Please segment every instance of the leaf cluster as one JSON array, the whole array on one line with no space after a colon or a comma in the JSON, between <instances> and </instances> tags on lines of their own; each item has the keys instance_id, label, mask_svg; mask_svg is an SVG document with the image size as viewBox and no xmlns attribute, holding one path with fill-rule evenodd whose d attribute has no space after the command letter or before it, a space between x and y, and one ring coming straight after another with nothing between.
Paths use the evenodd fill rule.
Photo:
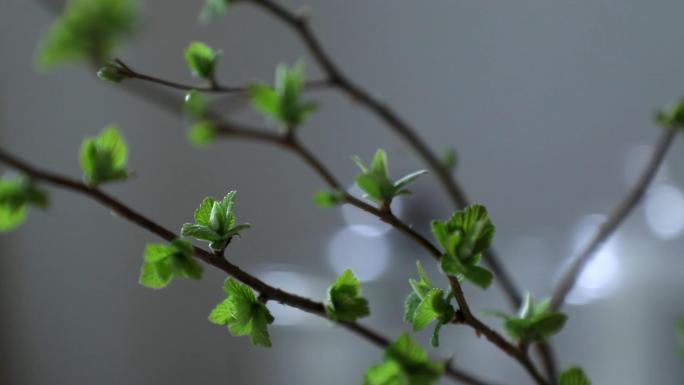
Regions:
<instances>
[{"instance_id":1,"label":"leaf cluster","mask_svg":"<svg viewBox=\"0 0 684 385\"><path fill-rule=\"evenodd\" d=\"M455 276L460 280L465 279L485 290L490 285L493 279L493 274L485 268L478 265L481 259L481 254L489 248L495 233L495 228L489 217L485 207L475 204L457 212L447 221L438 220L432 221L432 232L434 237L443 248L445 253L441 260L441 268L445 273Z\"/></svg>"},{"instance_id":2,"label":"leaf cluster","mask_svg":"<svg viewBox=\"0 0 684 385\"><path fill-rule=\"evenodd\" d=\"M656 122L663 127L672 128L684 129L684 99L673 104L669 109L656 112L654 118Z\"/></svg>"},{"instance_id":3,"label":"leaf cluster","mask_svg":"<svg viewBox=\"0 0 684 385\"><path fill-rule=\"evenodd\" d=\"M224 290L227 295L226 299L215 307L209 316L210 322L220 325L227 326L230 333L236 336L242 336L249 335L253 344L268 347L272 346L267 327L274 319L267 307L259 300L251 288L239 282L232 278L228 278L225 282L224 286Z\"/></svg>"},{"instance_id":4,"label":"leaf cluster","mask_svg":"<svg viewBox=\"0 0 684 385\"><path fill-rule=\"evenodd\" d=\"M53 25L40 50L38 57L38 64L45 69L66 62L81 60L91 60L96 62L101 62L110 57L120 42L131 34L134 28L137 11L134 1L130 0L68 0L63 14Z\"/></svg>"},{"instance_id":5,"label":"leaf cluster","mask_svg":"<svg viewBox=\"0 0 684 385\"><path fill-rule=\"evenodd\" d=\"M205 118L209 108L208 103L204 95L200 92L196 90L191 90L186 95L184 101L184 110L191 118L195 120L188 133L188 138L191 143L199 147L205 147L215 142L217 135L217 131L215 126L211 120Z\"/></svg>"},{"instance_id":6,"label":"leaf cluster","mask_svg":"<svg viewBox=\"0 0 684 385\"><path fill-rule=\"evenodd\" d=\"M93 186L96 186L102 183L126 179L128 175L126 168L128 156L128 148L117 126L110 124L98 137L90 138L86 138L83 142L80 153L80 161L86 183Z\"/></svg>"},{"instance_id":7,"label":"leaf cluster","mask_svg":"<svg viewBox=\"0 0 684 385\"><path fill-rule=\"evenodd\" d=\"M0 178L0 232L5 232L15 229L23 223L28 213L29 205L45 209L48 205L48 197L47 193L40 189L28 178L22 176L13 178L4 177Z\"/></svg>"},{"instance_id":8,"label":"leaf cluster","mask_svg":"<svg viewBox=\"0 0 684 385\"><path fill-rule=\"evenodd\" d=\"M231 190L222 200L218 201L211 197L206 197L194 214L195 224L187 223L182 226L181 233L184 236L196 238L196 239L209 242L210 248L216 251L223 251L234 236L240 236L240 232L250 227L249 224L236 224L236 218L233 209L236 192Z\"/></svg>"},{"instance_id":9,"label":"leaf cluster","mask_svg":"<svg viewBox=\"0 0 684 385\"><path fill-rule=\"evenodd\" d=\"M433 330L431 341L431 345L435 347L439 346L439 333L442 326L449 323L454 319L455 311L453 307L450 303L452 296L451 292L445 293L441 288L435 288L426 273L419 260L417 266L420 280L408 279L412 290L405 300L404 309L404 320L412 325L414 331L419 331L424 329L436 319L437 321Z\"/></svg>"},{"instance_id":10,"label":"leaf cluster","mask_svg":"<svg viewBox=\"0 0 684 385\"><path fill-rule=\"evenodd\" d=\"M504 327L507 333L513 340L526 342L544 340L557 333L563 328L567 319L566 315L560 312L550 310L550 301L546 300L536 304L533 298L528 292L517 316L511 315L501 312L496 312L492 314L504 319Z\"/></svg>"},{"instance_id":11,"label":"leaf cluster","mask_svg":"<svg viewBox=\"0 0 684 385\"><path fill-rule=\"evenodd\" d=\"M214 18L221 15L225 14L231 4L234 0L207 0L200 12L199 17L200 22L204 23L208 23Z\"/></svg>"},{"instance_id":12,"label":"leaf cluster","mask_svg":"<svg viewBox=\"0 0 684 385\"><path fill-rule=\"evenodd\" d=\"M367 299L362 297L362 291L360 283L353 273L351 269L346 269L329 288L327 294L327 312L330 319L338 321L354 321L358 319L369 315L370 311Z\"/></svg>"},{"instance_id":13,"label":"leaf cluster","mask_svg":"<svg viewBox=\"0 0 684 385\"><path fill-rule=\"evenodd\" d=\"M187 64L192 74L199 78L213 82L215 77L215 73L218 62L221 55L220 51L215 51L208 45L202 42L194 41L185 49L184 56Z\"/></svg>"},{"instance_id":14,"label":"leaf cluster","mask_svg":"<svg viewBox=\"0 0 684 385\"><path fill-rule=\"evenodd\" d=\"M160 289L165 287L171 282L174 277L188 278L196 280L202 279L203 267L192 257L193 251L192 245L188 242L180 239L177 239L169 244L147 244L144 255L144 263L141 270L139 281L141 285L154 289Z\"/></svg>"},{"instance_id":15,"label":"leaf cluster","mask_svg":"<svg viewBox=\"0 0 684 385\"><path fill-rule=\"evenodd\" d=\"M279 64L276 70L275 81L274 86L263 84L254 84L249 86L249 92L252 104L254 108L261 112L264 116L284 125L286 129L291 130L303 123L317 108L316 104L312 102L302 101L301 95L304 87L304 65L301 61L289 68L286 64Z\"/></svg>"},{"instance_id":16,"label":"leaf cluster","mask_svg":"<svg viewBox=\"0 0 684 385\"><path fill-rule=\"evenodd\" d=\"M418 344L412 339L408 333L404 333L391 345L385 350L385 354L383 362L368 369L365 376L364 385L432 385L440 378L444 371L444 364L433 362L428 356L427 352Z\"/></svg>"},{"instance_id":17,"label":"leaf cluster","mask_svg":"<svg viewBox=\"0 0 684 385\"><path fill-rule=\"evenodd\" d=\"M370 166L367 165L357 156L352 157L354 161L362 171L356 178L356 182L359 187L366 195L370 199L384 206L388 206L395 197L401 195L410 195L411 191L406 188L411 183L418 177L426 173L426 170L420 170L407 175L394 182L390 179L389 174L387 156L384 150L378 149L375 154Z\"/></svg>"}]
</instances>

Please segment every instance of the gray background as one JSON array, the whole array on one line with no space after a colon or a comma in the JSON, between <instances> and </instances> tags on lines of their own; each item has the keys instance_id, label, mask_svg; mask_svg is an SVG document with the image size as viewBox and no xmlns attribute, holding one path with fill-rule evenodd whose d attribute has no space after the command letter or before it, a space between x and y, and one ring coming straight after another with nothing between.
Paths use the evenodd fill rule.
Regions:
<instances>
[{"instance_id":1,"label":"gray background","mask_svg":"<svg viewBox=\"0 0 684 385\"><path fill-rule=\"evenodd\" d=\"M461 159L457 174L472 196L489 207L497 227L496 246L519 284L540 296L547 296L561 264L572 253L575 229L587 214L607 212L628 187L629 176L642 163L638 146L652 144L659 132L649 121L653 110L677 98L684 91L681 17L684 7L682 1L367 1L310 1L315 31L350 76L395 106L436 150L454 144ZM381 352L366 342L313 317L273 311L289 324L270 327L274 348L265 351L205 321L209 311L222 297L222 274L209 270L201 282L178 281L158 293L136 285L143 246L155 237L111 215L99 205L68 192L52 190L53 205L47 213L33 212L24 227L0 238L0 384L359 384L368 365L380 360ZM393 231L372 239L353 234L340 210L314 209L310 196L324 184L295 156L257 143L225 142L200 152L185 142L186 122L95 78L87 68L70 66L44 75L33 70L34 49L54 17L33 1L1 0L0 9L0 144L31 162L78 177L77 153L81 140L113 121L120 125L130 144L135 179L105 189L170 228L180 228L205 195L220 196L230 189L238 189L238 217L254 225L230 250L231 260L277 284L321 300L336 272L328 261L331 254L386 267L375 279L363 284L374 314L363 322L394 336L409 328L399 318L415 260L427 256ZM608 263L594 268L598 278L611 277L611 290L599 290L602 298L566 308L571 318L564 332L554 339L562 365L582 364L596 384L679 384L684 373L672 325L684 313L680 230L684 222L682 142L677 140L654 190L648 193L655 232L641 206L621 229ZM136 69L191 83L181 55L190 40L201 39L224 51L219 79L237 85L251 79L271 79L275 63L306 57L306 51L291 32L254 7L241 6L206 28L194 23L202 1L144 1L145 26L120 55ZM311 93L323 108L302 130L303 140L345 181L351 182L356 172L350 154L369 158L378 146L388 149L393 176L422 167L414 154L373 116L333 91ZM508 384L530 383L516 364L468 330L454 327L444 330L442 347L432 353L436 356L454 355L456 364ZM449 216L452 208L430 175L417 182L415 197L402 202L403 216L423 232L430 218ZM505 307L497 286L484 293L469 286L466 291L476 311ZM267 124L247 111L243 120ZM318 74L309 60L310 78ZM418 335L426 343L429 332Z\"/></svg>"}]
</instances>

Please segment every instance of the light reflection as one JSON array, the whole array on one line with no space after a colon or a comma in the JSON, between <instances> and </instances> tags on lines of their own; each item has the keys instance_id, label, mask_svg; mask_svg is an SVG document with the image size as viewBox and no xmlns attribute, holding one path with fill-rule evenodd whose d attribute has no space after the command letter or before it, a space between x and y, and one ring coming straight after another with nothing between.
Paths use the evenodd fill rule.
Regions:
<instances>
[{"instance_id":1,"label":"light reflection","mask_svg":"<svg viewBox=\"0 0 684 385\"><path fill-rule=\"evenodd\" d=\"M680 189L672 185L666 184L652 188L646 196L645 207L646 222L654 234L658 237L665 240L672 239L681 234L684 229L684 195Z\"/></svg>"},{"instance_id":2,"label":"light reflection","mask_svg":"<svg viewBox=\"0 0 684 385\"><path fill-rule=\"evenodd\" d=\"M371 281L378 278L387 268L389 261L389 249L385 237L368 237L360 233L355 226L349 226L340 230L335 234L330 242L328 254L330 264L335 273L339 275L346 269L351 268L360 281Z\"/></svg>"},{"instance_id":3,"label":"light reflection","mask_svg":"<svg viewBox=\"0 0 684 385\"><path fill-rule=\"evenodd\" d=\"M341 208L343 218L351 230L365 237L379 237L391 230L391 226L381 221L376 217L351 205L345 205ZM350 194L360 199L365 199L361 197L365 194L354 184L347 190ZM401 199L397 199L392 205L393 212L399 217L402 212L402 206Z\"/></svg>"},{"instance_id":4,"label":"light reflection","mask_svg":"<svg viewBox=\"0 0 684 385\"><path fill-rule=\"evenodd\" d=\"M600 298L604 298L612 294L617 287L620 270L619 257L619 234L615 234L607 242L603 244L585 267L578 279L575 287L568 295L567 302L573 304L584 304ZM575 229L572 246L574 256L589 242L605 219L605 215L591 214L581 219Z\"/></svg>"}]
</instances>

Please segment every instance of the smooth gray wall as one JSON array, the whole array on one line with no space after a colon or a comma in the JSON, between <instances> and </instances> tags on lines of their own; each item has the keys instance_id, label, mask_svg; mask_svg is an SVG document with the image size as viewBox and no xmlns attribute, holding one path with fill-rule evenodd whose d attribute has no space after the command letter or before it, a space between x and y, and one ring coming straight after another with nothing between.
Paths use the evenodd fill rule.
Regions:
<instances>
[{"instance_id":1,"label":"smooth gray wall","mask_svg":"<svg viewBox=\"0 0 684 385\"><path fill-rule=\"evenodd\" d=\"M453 144L461 157L457 173L472 197L488 206L497 226L496 246L519 284L540 296L547 296L561 264L571 253L573 228L587 213L607 213L628 187L623 176L626 157L636 146L653 143L658 134L650 119L653 110L679 97L684 90L681 16L684 10L682 1L448 1L309 1L304 3L312 8L314 29L348 74L398 109L436 151ZM53 205L47 213L33 212L23 228L0 237L0 384L359 384L368 365L380 360L381 352L368 343L307 315L294 325L271 327L274 348L265 351L205 321L211 307L222 299L222 274L209 270L201 282L178 281L159 293L136 285L143 247L155 237L113 216L93 202L65 191L52 190ZM81 140L111 122L119 123L129 142L136 178L105 190L174 230L189 219L203 197L238 189L238 217L254 226L229 249L233 261L268 278L276 271L295 271L296 278L277 283L321 300L335 273L328 262L329 244L346 223L339 211L315 209L309 197L324 184L294 155L256 143L228 142L200 152L185 142L185 122L113 86L99 82L86 67L69 67L39 75L33 68L33 52L54 17L34 1L2 0L0 6L0 145L39 165L79 177L77 153ZM571 318L565 331L554 340L563 366L582 364L597 385L680 384L684 367L678 355L673 325L683 313L681 236L659 239L647 224L643 207L635 211L619 234L617 287L608 297L566 308ZM304 48L286 28L252 6L241 6L206 28L194 23L202 1L144 1L145 28L120 56L136 69L191 83L181 53L191 40L201 39L224 51L219 78L230 85L253 79L271 79L275 64L307 56ZM323 108L302 130L303 139L343 180L351 182L356 172L350 154L368 158L380 145L388 150L394 176L424 165L372 115L335 92L315 92ZM426 255L392 231L383 237L346 240L350 257L376 258L366 245L383 244L390 264L378 279L363 284L374 314L363 322L394 336L409 328L401 322L401 308L415 260ZM454 354L455 363L504 384L529 383L526 376L512 361L464 328L447 328L435 356ZM430 218L449 216L452 208L430 175L418 181L413 198L403 201L404 217L425 232ZM682 186L684 171L682 144L678 139L657 185ZM485 293L468 287L467 293L477 311L506 307L496 286ZM654 213L681 222L681 204ZM267 124L250 113L240 113L246 121ZM317 76L314 64L307 60L312 79Z\"/></svg>"}]
</instances>

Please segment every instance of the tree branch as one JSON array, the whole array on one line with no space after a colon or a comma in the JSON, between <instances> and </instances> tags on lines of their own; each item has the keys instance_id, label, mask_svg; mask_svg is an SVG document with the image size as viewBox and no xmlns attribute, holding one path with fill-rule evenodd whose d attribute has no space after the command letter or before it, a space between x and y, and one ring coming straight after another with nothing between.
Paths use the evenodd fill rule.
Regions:
<instances>
[{"instance_id":1,"label":"tree branch","mask_svg":"<svg viewBox=\"0 0 684 385\"><path fill-rule=\"evenodd\" d=\"M310 27L306 18L297 15L272 0L245 0L242 2L250 2L262 8L285 23L299 36L329 79L330 84L347 94L350 98L364 106L378 116L411 146L427 164L443 185L451 199L457 207L463 208L469 205L471 201L458 182L451 176L449 171L410 125L388 106L374 97L367 91L352 81L341 70L331 57L323 48L320 42ZM500 263L497 254L493 249L483 253L483 259L497 277L497 281L501 286L514 308L519 307L522 300L520 293L512 279Z\"/></svg>"},{"instance_id":2,"label":"tree branch","mask_svg":"<svg viewBox=\"0 0 684 385\"><path fill-rule=\"evenodd\" d=\"M26 174L35 180L40 181L87 196L108 208L121 217L143 228L165 240L170 242L179 237L177 234L141 214L95 187L89 186L77 180L37 168L19 159L0 149L0 161ZM272 300L280 303L323 318L329 319L324 304L280 289L270 285L222 257L199 247L193 246L194 255L203 262L216 268L237 279L258 292L264 301ZM342 326L381 348L385 348L391 344L390 340L379 333L356 322L337 322ZM445 373L449 378L473 385L487 385L489 384L448 364Z\"/></svg>"},{"instance_id":3,"label":"tree branch","mask_svg":"<svg viewBox=\"0 0 684 385\"><path fill-rule=\"evenodd\" d=\"M639 203L656 174L665 157L667 152L670 147L677 132L677 128L664 128L654 148L650 158L643 171L634 185L601 226L595 235L572 261L559 281L553 293L551 300L551 309L557 309L561 307L570 291L574 287L581 272L597 251L610 237Z\"/></svg>"}]
</instances>

